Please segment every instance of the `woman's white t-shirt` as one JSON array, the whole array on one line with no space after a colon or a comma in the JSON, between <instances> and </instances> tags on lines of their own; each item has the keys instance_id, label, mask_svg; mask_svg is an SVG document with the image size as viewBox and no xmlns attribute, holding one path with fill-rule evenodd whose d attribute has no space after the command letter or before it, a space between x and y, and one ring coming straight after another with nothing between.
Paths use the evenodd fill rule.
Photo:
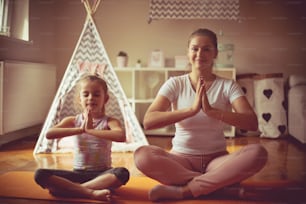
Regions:
<instances>
[{"instance_id":1,"label":"woman's white t-shirt","mask_svg":"<svg viewBox=\"0 0 306 204\"><path fill-rule=\"evenodd\" d=\"M175 123L176 130L175 135L172 141L172 150L180 153L198 155L209 154L226 150L226 141L224 135L224 123L216 119L207 116L203 111L200 111L195 115ZM158 94L167 97L172 104L172 110L176 110L191 107L194 102L195 96L195 92L191 84L188 73L184 75L172 77L167 80L159 90ZM231 103L236 99L244 94L239 85L233 80L217 77L207 91L207 96L211 106L223 110L231 111Z\"/></svg>"}]
</instances>

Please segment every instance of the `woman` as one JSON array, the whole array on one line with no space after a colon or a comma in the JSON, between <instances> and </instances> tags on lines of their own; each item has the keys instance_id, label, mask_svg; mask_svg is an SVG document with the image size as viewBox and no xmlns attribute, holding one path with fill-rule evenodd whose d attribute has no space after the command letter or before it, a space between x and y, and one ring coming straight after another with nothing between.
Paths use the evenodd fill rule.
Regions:
<instances>
[{"instance_id":1,"label":"woman","mask_svg":"<svg viewBox=\"0 0 306 204\"><path fill-rule=\"evenodd\" d=\"M156 146L143 146L136 150L134 155L137 168L149 177L158 180L162 185L158 185L149 191L149 199L153 201L168 199L184 199L206 195L224 187L241 181L255 174L265 165L267 158L267 151L259 144L248 145L233 153L229 154L226 150L226 142L223 131L224 123L246 130L257 130L258 123L256 115L248 102L241 89L235 81L221 78L212 73L213 65L218 53L217 46L217 38L215 33L207 29L199 29L192 33L189 40L187 53L191 67L191 72L184 75L170 78L160 89L155 99L147 111L144 118L144 129L158 128L175 123L176 131L172 143L172 150L168 152Z\"/></svg>"}]
</instances>

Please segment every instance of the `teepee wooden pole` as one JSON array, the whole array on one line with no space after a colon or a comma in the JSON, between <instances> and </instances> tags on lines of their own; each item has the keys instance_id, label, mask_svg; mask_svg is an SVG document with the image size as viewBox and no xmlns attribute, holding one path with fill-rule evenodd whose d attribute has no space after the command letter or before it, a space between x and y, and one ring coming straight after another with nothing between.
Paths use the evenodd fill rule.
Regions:
<instances>
[{"instance_id":1,"label":"teepee wooden pole","mask_svg":"<svg viewBox=\"0 0 306 204\"><path fill-rule=\"evenodd\" d=\"M100 0L95 0L94 4L92 8L93 13L95 13L100 3Z\"/></svg>"},{"instance_id":2,"label":"teepee wooden pole","mask_svg":"<svg viewBox=\"0 0 306 204\"><path fill-rule=\"evenodd\" d=\"M88 0L82 0L82 1L87 12L87 15L91 16L92 15L92 11L89 3Z\"/></svg>"},{"instance_id":3,"label":"teepee wooden pole","mask_svg":"<svg viewBox=\"0 0 306 204\"><path fill-rule=\"evenodd\" d=\"M89 3L89 0L82 0L83 3L86 10L90 17L91 16L96 12L96 11L100 3L100 0L95 0L92 5Z\"/></svg>"}]
</instances>

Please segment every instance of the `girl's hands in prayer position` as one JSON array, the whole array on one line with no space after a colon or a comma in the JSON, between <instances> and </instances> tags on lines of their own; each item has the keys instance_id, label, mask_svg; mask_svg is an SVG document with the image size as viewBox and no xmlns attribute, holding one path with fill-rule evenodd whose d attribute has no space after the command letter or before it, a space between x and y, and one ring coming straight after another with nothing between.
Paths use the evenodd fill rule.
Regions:
<instances>
[{"instance_id":1,"label":"girl's hands in prayer position","mask_svg":"<svg viewBox=\"0 0 306 204\"><path fill-rule=\"evenodd\" d=\"M93 126L93 122L92 115L90 110L86 110L84 113L84 120L82 125L81 128L84 131L82 132L86 132L86 130L95 128Z\"/></svg>"},{"instance_id":2,"label":"girl's hands in prayer position","mask_svg":"<svg viewBox=\"0 0 306 204\"><path fill-rule=\"evenodd\" d=\"M89 129L94 129L93 124L93 120L91 110L87 110L87 116L85 120L85 131Z\"/></svg>"}]
</instances>

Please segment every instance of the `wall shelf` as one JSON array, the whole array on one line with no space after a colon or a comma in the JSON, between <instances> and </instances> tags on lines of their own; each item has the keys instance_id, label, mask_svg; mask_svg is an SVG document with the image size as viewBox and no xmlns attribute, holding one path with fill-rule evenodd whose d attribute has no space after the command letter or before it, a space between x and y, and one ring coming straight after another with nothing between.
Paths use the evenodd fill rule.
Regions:
<instances>
[{"instance_id":1,"label":"wall shelf","mask_svg":"<svg viewBox=\"0 0 306 204\"><path fill-rule=\"evenodd\" d=\"M174 76L181 75L189 72L189 69L181 69L169 67L161 68L153 68L147 67L141 68L125 67L123 68L114 68L119 80L126 95L137 118L141 125L143 120L145 112L149 106L153 101L158 91L161 86L169 77ZM231 67L232 68L219 68L212 70L215 74L222 77L236 80L236 69ZM174 127L165 127L160 129L145 131L145 135L157 135L174 136ZM225 136L229 137L233 137L235 134L235 130L233 126L229 126L224 129Z\"/></svg>"}]
</instances>

